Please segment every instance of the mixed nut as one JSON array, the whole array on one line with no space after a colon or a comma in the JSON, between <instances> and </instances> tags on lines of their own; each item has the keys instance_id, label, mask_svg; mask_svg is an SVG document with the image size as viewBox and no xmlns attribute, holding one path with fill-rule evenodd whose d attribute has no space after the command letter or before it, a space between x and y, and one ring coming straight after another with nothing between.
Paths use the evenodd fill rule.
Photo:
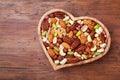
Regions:
<instances>
[{"instance_id":1,"label":"mixed nut","mask_svg":"<svg viewBox=\"0 0 120 80\"><path fill-rule=\"evenodd\" d=\"M43 43L46 48L47 51L49 55L52 59L55 64L58 65L62 65L71 63L75 63L84 60L89 59L93 57L95 57L103 53L106 47L107 42L106 35L105 31L103 29L100 24L99 24L92 20L88 19L83 19L75 21L74 21L66 14L62 12L58 11L53 13L52 13L46 16L43 21L41 25L41 34Z\"/></svg>"}]
</instances>

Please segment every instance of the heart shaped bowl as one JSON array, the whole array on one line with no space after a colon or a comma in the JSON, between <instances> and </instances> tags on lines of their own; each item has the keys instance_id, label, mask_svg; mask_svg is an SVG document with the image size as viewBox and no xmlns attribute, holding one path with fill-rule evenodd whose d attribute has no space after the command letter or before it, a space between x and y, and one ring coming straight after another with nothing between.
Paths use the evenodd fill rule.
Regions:
<instances>
[{"instance_id":1,"label":"heart shaped bowl","mask_svg":"<svg viewBox=\"0 0 120 80\"><path fill-rule=\"evenodd\" d=\"M67 67L84 64L92 62L99 59L105 55L108 51L110 47L111 42L111 38L108 30L103 23L98 20L95 18L87 16L74 17L73 15L66 11L61 9L52 9L44 14L41 18L38 25L38 32L39 40L44 51L46 55L54 70L56 70L62 68ZM53 33L53 36L49 35ZM55 34L55 31L59 31L57 32ZM60 41L59 42L59 43L56 42ZM63 37L64 35L64 39ZM59 41L58 39L59 37Z\"/></svg>"}]
</instances>

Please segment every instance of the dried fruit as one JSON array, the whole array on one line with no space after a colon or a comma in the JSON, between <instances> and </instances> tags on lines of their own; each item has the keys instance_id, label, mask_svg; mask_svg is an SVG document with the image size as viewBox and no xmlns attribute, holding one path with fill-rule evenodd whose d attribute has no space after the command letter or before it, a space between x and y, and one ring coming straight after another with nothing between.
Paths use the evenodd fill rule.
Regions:
<instances>
[{"instance_id":1,"label":"dried fruit","mask_svg":"<svg viewBox=\"0 0 120 80\"><path fill-rule=\"evenodd\" d=\"M77 38L71 45L71 49L75 49L79 44L80 46L80 40Z\"/></svg>"},{"instance_id":2,"label":"dried fruit","mask_svg":"<svg viewBox=\"0 0 120 80\"><path fill-rule=\"evenodd\" d=\"M68 49L70 48L70 45L68 43L64 42L63 41L62 46Z\"/></svg>"},{"instance_id":3,"label":"dried fruit","mask_svg":"<svg viewBox=\"0 0 120 80\"><path fill-rule=\"evenodd\" d=\"M82 33L83 32L79 31L76 33L76 36L80 36Z\"/></svg>"},{"instance_id":4,"label":"dried fruit","mask_svg":"<svg viewBox=\"0 0 120 80\"><path fill-rule=\"evenodd\" d=\"M71 55L75 54L71 51L68 51L67 54Z\"/></svg>"}]
</instances>

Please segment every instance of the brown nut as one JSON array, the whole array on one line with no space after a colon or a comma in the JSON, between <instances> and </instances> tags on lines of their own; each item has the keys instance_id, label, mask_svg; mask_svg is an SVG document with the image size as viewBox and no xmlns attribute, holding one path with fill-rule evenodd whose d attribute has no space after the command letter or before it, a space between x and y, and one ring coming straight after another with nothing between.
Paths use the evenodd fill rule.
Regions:
<instances>
[{"instance_id":1,"label":"brown nut","mask_svg":"<svg viewBox=\"0 0 120 80\"><path fill-rule=\"evenodd\" d=\"M62 39L61 38L57 38L57 43L61 44L62 43Z\"/></svg>"},{"instance_id":2,"label":"brown nut","mask_svg":"<svg viewBox=\"0 0 120 80\"><path fill-rule=\"evenodd\" d=\"M79 24L76 22L74 22L73 26L72 24L70 28L72 29L70 30L75 30L77 26L78 28Z\"/></svg>"},{"instance_id":3,"label":"brown nut","mask_svg":"<svg viewBox=\"0 0 120 80\"><path fill-rule=\"evenodd\" d=\"M67 26L66 28L66 32L69 33L70 31L70 27Z\"/></svg>"},{"instance_id":4,"label":"brown nut","mask_svg":"<svg viewBox=\"0 0 120 80\"><path fill-rule=\"evenodd\" d=\"M52 48L54 48L54 44L50 43L49 42L49 47Z\"/></svg>"},{"instance_id":5,"label":"brown nut","mask_svg":"<svg viewBox=\"0 0 120 80\"><path fill-rule=\"evenodd\" d=\"M80 43L80 39L77 38L71 45L71 49L75 49Z\"/></svg>"},{"instance_id":6,"label":"brown nut","mask_svg":"<svg viewBox=\"0 0 120 80\"><path fill-rule=\"evenodd\" d=\"M90 34L90 35L93 40L95 32L93 29Z\"/></svg>"},{"instance_id":7,"label":"brown nut","mask_svg":"<svg viewBox=\"0 0 120 80\"><path fill-rule=\"evenodd\" d=\"M67 50L69 49L65 48L62 50L66 53L69 51Z\"/></svg>"},{"instance_id":8,"label":"brown nut","mask_svg":"<svg viewBox=\"0 0 120 80\"><path fill-rule=\"evenodd\" d=\"M51 23L56 23L58 21L54 18L50 18Z\"/></svg>"},{"instance_id":9,"label":"brown nut","mask_svg":"<svg viewBox=\"0 0 120 80\"><path fill-rule=\"evenodd\" d=\"M59 22L59 23L61 26L61 27L66 29L66 25L64 21L60 19Z\"/></svg>"},{"instance_id":10,"label":"brown nut","mask_svg":"<svg viewBox=\"0 0 120 80\"><path fill-rule=\"evenodd\" d=\"M88 46L85 50L85 52L89 53L90 52L90 48Z\"/></svg>"},{"instance_id":11,"label":"brown nut","mask_svg":"<svg viewBox=\"0 0 120 80\"><path fill-rule=\"evenodd\" d=\"M71 44L71 39L69 37L65 36L63 37L63 41L69 44Z\"/></svg>"},{"instance_id":12,"label":"brown nut","mask_svg":"<svg viewBox=\"0 0 120 80\"><path fill-rule=\"evenodd\" d=\"M105 38L103 33L101 33L100 36L100 40L104 43L105 42Z\"/></svg>"},{"instance_id":13,"label":"brown nut","mask_svg":"<svg viewBox=\"0 0 120 80\"><path fill-rule=\"evenodd\" d=\"M43 42L43 43L45 46L46 47L50 46L49 45L47 42Z\"/></svg>"},{"instance_id":14,"label":"brown nut","mask_svg":"<svg viewBox=\"0 0 120 80\"><path fill-rule=\"evenodd\" d=\"M60 55L59 54L58 59L59 61L63 60L64 57Z\"/></svg>"},{"instance_id":15,"label":"brown nut","mask_svg":"<svg viewBox=\"0 0 120 80\"><path fill-rule=\"evenodd\" d=\"M62 19L66 18L65 17L65 15L64 17L65 13L58 11L59 12L55 12L54 15L56 17Z\"/></svg>"},{"instance_id":16,"label":"brown nut","mask_svg":"<svg viewBox=\"0 0 120 80\"><path fill-rule=\"evenodd\" d=\"M47 19L44 19L41 25L42 30L46 30L46 32L49 28L49 24Z\"/></svg>"},{"instance_id":17,"label":"brown nut","mask_svg":"<svg viewBox=\"0 0 120 80\"><path fill-rule=\"evenodd\" d=\"M81 52L81 51L86 49L86 46L85 45L82 45L78 46L75 50L75 52L79 52L77 53Z\"/></svg>"},{"instance_id":18,"label":"brown nut","mask_svg":"<svg viewBox=\"0 0 120 80\"><path fill-rule=\"evenodd\" d=\"M74 57L76 58L67 58L67 63L75 63L81 60L78 59L80 58Z\"/></svg>"}]
</instances>

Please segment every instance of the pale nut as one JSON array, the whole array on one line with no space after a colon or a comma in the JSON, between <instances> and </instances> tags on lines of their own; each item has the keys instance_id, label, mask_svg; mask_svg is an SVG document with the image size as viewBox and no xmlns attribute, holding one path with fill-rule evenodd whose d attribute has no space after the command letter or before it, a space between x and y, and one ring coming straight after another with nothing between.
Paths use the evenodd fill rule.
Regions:
<instances>
[{"instance_id":1,"label":"pale nut","mask_svg":"<svg viewBox=\"0 0 120 80\"><path fill-rule=\"evenodd\" d=\"M91 51L95 51L97 48L95 45L92 49L91 47Z\"/></svg>"},{"instance_id":2,"label":"pale nut","mask_svg":"<svg viewBox=\"0 0 120 80\"><path fill-rule=\"evenodd\" d=\"M85 24L81 29L81 31L85 32L88 28L87 24L86 26Z\"/></svg>"},{"instance_id":3,"label":"pale nut","mask_svg":"<svg viewBox=\"0 0 120 80\"><path fill-rule=\"evenodd\" d=\"M45 42L47 41L47 38L45 37L43 37L42 41Z\"/></svg>"},{"instance_id":4,"label":"pale nut","mask_svg":"<svg viewBox=\"0 0 120 80\"><path fill-rule=\"evenodd\" d=\"M62 20L65 21L69 20L69 16L66 16L65 14L65 18Z\"/></svg>"},{"instance_id":5,"label":"pale nut","mask_svg":"<svg viewBox=\"0 0 120 80\"><path fill-rule=\"evenodd\" d=\"M98 37L100 35L96 33L95 36L96 37Z\"/></svg>"},{"instance_id":6,"label":"pale nut","mask_svg":"<svg viewBox=\"0 0 120 80\"><path fill-rule=\"evenodd\" d=\"M65 48L61 45L60 44L59 49L63 49Z\"/></svg>"},{"instance_id":7,"label":"pale nut","mask_svg":"<svg viewBox=\"0 0 120 80\"><path fill-rule=\"evenodd\" d=\"M64 42L63 41L62 46L68 49L70 48L70 45L68 43Z\"/></svg>"},{"instance_id":8,"label":"pale nut","mask_svg":"<svg viewBox=\"0 0 120 80\"><path fill-rule=\"evenodd\" d=\"M59 62L61 63L59 64L64 65L67 61L67 59L65 58Z\"/></svg>"},{"instance_id":9,"label":"pale nut","mask_svg":"<svg viewBox=\"0 0 120 80\"><path fill-rule=\"evenodd\" d=\"M97 50L97 52L101 52L99 53L104 52L104 50L102 47L101 49Z\"/></svg>"},{"instance_id":10,"label":"pale nut","mask_svg":"<svg viewBox=\"0 0 120 80\"><path fill-rule=\"evenodd\" d=\"M61 56L65 56L67 54L63 52L63 49L60 49L60 54Z\"/></svg>"},{"instance_id":11,"label":"pale nut","mask_svg":"<svg viewBox=\"0 0 120 80\"><path fill-rule=\"evenodd\" d=\"M60 62L59 60L55 60L54 62L57 66Z\"/></svg>"},{"instance_id":12,"label":"pale nut","mask_svg":"<svg viewBox=\"0 0 120 80\"><path fill-rule=\"evenodd\" d=\"M106 43L104 43L100 44L101 49L102 48L105 48L106 47Z\"/></svg>"},{"instance_id":13,"label":"pale nut","mask_svg":"<svg viewBox=\"0 0 120 80\"><path fill-rule=\"evenodd\" d=\"M72 25L74 22L73 20L69 19L70 24Z\"/></svg>"},{"instance_id":14,"label":"pale nut","mask_svg":"<svg viewBox=\"0 0 120 80\"><path fill-rule=\"evenodd\" d=\"M79 57L81 57L81 55L76 52L74 52L74 56Z\"/></svg>"},{"instance_id":15,"label":"pale nut","mask_svg":"<svg viewBox=\"0 0 120 80\"><path fill-rule=\"evenodd\" d=\"M54 37L53 40L53 44L56 44L57 42L57 37Z\"/></svg>"},{"instance_id":16,"label":"pale nut","mask_svg":"<svg viewBox=\"0 0 120 80\"><path fill-rule=\"evenodd\" d=\"M92 39L90 35L88 35L87 40L88 42L92 42Z\"/></svg>"}]
</instances>

